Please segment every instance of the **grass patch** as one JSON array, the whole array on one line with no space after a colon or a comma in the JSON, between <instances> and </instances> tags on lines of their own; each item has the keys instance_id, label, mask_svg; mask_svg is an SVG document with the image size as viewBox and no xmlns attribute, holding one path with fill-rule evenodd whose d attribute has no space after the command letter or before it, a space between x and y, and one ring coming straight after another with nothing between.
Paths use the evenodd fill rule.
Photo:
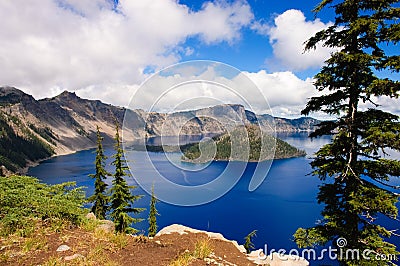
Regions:
<instances>
[{"instance_id":1,"label":"grass patch","mask_svg":"<svg viewBox=\"0 0 400 266\"><path fill-rule=\"evenodd\" d=\"M46 239L40 236L36 236L38 237L32 237L25 239L25 241L22 247L22 251L26 253L26 252L38 250L47 250L48 248Z\"/></svg>"},{"instance_id":2,"label":"grass patch","mask_svg":"<svg viewBox=\"0 0 400 266\"><path fill-rule=\"evenodd\" d=\"M110 232L107 232L101 229L96 229L94 232L93 237L96 239L104 241L110 242L114 245L109 245L109 249L115 249L117 250L125 248L128 244L128 240L129 236L123 233L119 233L115 234Z\"/></svg>"},{"instance_id":3,"label":"grass patch","mask_svg":"<svg viewBox=\"0 0 400 266\"><path fill-rule=\"evenodd\" d=\"M50 257L47 261L42 264L44 266L63 266L67 264L62 260L64 259L57 257L53 256L55 257Z\"/></svg>"},{"instance_id":4,"label":"grass patch","mask_svg":"<svg viewBox=\"0 0 400 266\"><path fill-rule=\"evenodd\" d=\"M108 248L103 244L98 244L90 251L85 259L79 264L77 265L102 265L113 266L120 265L116 262L112 261L105 251Z\"/></svg>"},{"instance_id":5,"label":"grass patch","mask_svg":"<svg viewBox=\"0 0 400 266\"><path fill-rule=\"evenodd\" d=\"M127 246L128 242L128 236L126 234L120 233L116 233L118 234L112 234L111 238L110 236L110 241L115 245L117 249L121 249Z\"/></svg>"},{"instance_id":6,"label":"grass patch","mask_svg":"<svg viewBox=\"0 0 400 266\"><path fill-rule=\"evenodd\" d=\"M187 250L181 254L170 263L169 266L186 266L190 265L192 261L199 259L203 260L209 256L213 251L213 249L209 238L205 238L205 239L198 240L195 244L194 250L195 251L191 252Z\"/></svg>"},{"instance_id":7,"label":"grass patch","mask_svg":"<svg viewBox=\"0 0 400 266\"><path fill-rule=\"evenodd\" d=\"M100 221L92 219L84 219L81 224L80 226L83 230L91 232L95 232L96 228L98 228L98 227L101 223Z\"/></svg>"},{"instance_id":8,"label":"grass patch","mask_svg":"<svg viewBox=\"0 0 400 266\"><path fill-rule=\"evenodd\" d=\"M46 262L40 265L49 266L62 266L66 265L87 266L97 265L112 266L116 266L121 264L115 262L108 256L106 251L107 247L105 244L101 243L92 248L87 255L83 258L78 258L71 261L65 261L63 257L50 257Z\"/></svg>"},{"instance_id":9,"label":"grass patch","mask_svg":"<svg viewBox=\"0 0 400 266\"><path fill-rule=\"evenodd\" d=\"M0 263L7 263L10 259L12 255L12 251L6 250L7 251L2 251L0 254Z\"/></svg>"},{"instance_id":10,"label":"grass patch","mask_svg":"<svg viewBox=\"0 0 400 266\"><path fill-rule=\"evenodd\" d=\"M197 242L196 241L195 247L195 251L194 249L193 256L197 259L203 259L207 257L212 253L213 249L211 245L209 237L204 239L202 239Z\"/></svg>"},{"instance_id":11,"label":"grass patch","mask_svg":"<svg viewBox=\"0 0 400 266\"><path fill-rule=\"evenodd\" d=\"M195 259L191 253L187 250L181 254L168 265L171 266L186 266L190 265L191 262Z\"/></svg>"},{"instance_id":12,"label":"grass patch","mask_svg":"<svg viewBox=\"0 0 400 266\"><path fill-rule=\"evenodd\" d=\"M94 236L94 238L101 240L107 241L111 239L111 238L114 234L110 232L108 232L100 228L95 228L93 236Z\"/></svg>"}]
</instances>

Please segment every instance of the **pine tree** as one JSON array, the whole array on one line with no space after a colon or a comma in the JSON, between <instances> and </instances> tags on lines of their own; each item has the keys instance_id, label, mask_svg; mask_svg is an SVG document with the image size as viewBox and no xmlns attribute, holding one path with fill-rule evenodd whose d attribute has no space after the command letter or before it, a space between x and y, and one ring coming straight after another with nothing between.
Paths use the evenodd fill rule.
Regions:
<instances>
[{"instance_id":1,"label":"pine tree","mask_svg":"<svg viewBox=\"0 0 400 266\"><path fill-rule=\"evenodd\" d=\"M102 144L103 138L100 133L100 129L97 125L97 144L95 164L96 171L95 174L88 175L96 180L94 184L95 188L94 194L88 198L88 201L93 203L91 210L95 215L99 219L105 219L109 198L106 193L107 184L103 181L109 174L105 169L105 162L107 158L104 154L104 152Z\"/></svg>"},{"instance_id":2,"label":"pine tree","mask_svg":"<svg viewBox=\"0 0 400 266\"><path fill-rule=\"evenodd\" d=\"M392 98L399 98L400 82L383 76L390 72L397 73L400 69L400 56L395 54L388 54L384 46L397 44L400 39L400 27L398 23L400 9L394 7L399 1L387 0L345 0L341 1L331 0L324 0L315 8L316 12L329 6L334 8L336 16L334 25L319 32L306 42L306 49L314 49L321 41L325 46L337 49L326 62L322 69L315 77L315 85L318 90L326 93L321 96L311 98L302 113L307 115L311 112L320 111L339 117L334 121L322 122L319 127L311 136L333 135L332 141L320 149L311 163L314 175L327 182L320 187L317 201L325 205L322 213L324 220L313 228L299 228L295 234L295 239L299 247L322 245L332 241L340 248L338 257L342 264L351 265L375 265L390 264L390 261L376 261L376 255L383 254L387 255L396 253L396 247L386 239L395 233L395 228L387 228L382 225L382 215L395 219L399 213L395 205L398 200L397 188L389 182L395 177L400 176L400 162L392 158L386 153L388 149L400 150L400 130L399 117L379 108L375 101L381 97ZM359 249L360 259L354 260L344 255L351 249ZM367 259L360 254L366 249L372 250ZM371 108L361 108L360 103L368 103ZM338 238L346 239L339 243Z\"/></svg>"},{"instance_id":3,"label":"pine tree","mask_svg":"<svg viewBox=\"0 0 400 266\"><path fill-rule=\"evenodd\" d=\"M155 206L157 201L158 201L154 194L154 184L152 187L152 192L150 206L149 219L148 217L149 225L148 235L149 237L153 237L156 235L158 227L157 224L156 216L159 215L159 214Z\"/></svg>"},{"instance_id":4,"label":"pine tree","mask_svg":"<svg viewBox=\"0 0 400 266\"><path fill-rule=\"evenodd\" d=\"M120 139L119 132L119 126L116 122L115 146L115 150L116 154L113 156L114 160L112 164L115 168L115 172L113 176L112 186L111 191L111 213L110 215L115 224L115 228L116 232L121 233L136 233L137 230L129 226L133 223L141 222L144 219L134 218L130 216L129 217L129 213L137 214L143 211L143 208L137 208L133 207L133 203L143 197L142 195L134 195L130 193L132 189L136 188L136 186L129 186L124 178L124 177L129 175L126 171L128 170L125 159L123 159L123 150Z\"/></svg>"}]
</instances>

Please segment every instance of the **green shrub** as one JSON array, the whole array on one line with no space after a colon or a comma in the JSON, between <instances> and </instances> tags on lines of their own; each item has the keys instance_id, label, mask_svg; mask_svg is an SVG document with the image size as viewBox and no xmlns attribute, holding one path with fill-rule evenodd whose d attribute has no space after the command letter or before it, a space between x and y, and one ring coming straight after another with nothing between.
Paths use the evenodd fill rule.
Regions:
<instances>
[{"instance_id":1,"label":"green shrub","mask_svg":"<svg viewBox=\"0 0 400 266\"><path fill-rule=\"evenodd\" d=\"M257 230L254 230L251 232L244 238L245 240L244 246L246 250L247 255L248 254L252 251L251 250L255 248L254 244L252 242L252 238L256 236L256 234Z\"/></svg>"},{"instance_id":2,"label":"green shrub","mask_svg":"<svg viewBox=\"0 0 400 266\"><path fill-rule=\"evenodd\" d=\"M85 211L82 207L85 199L84 190L80 187L76 187L74 182L65 183L54 185L47 185L39 182L36 178L24 176L12 176L10 177L0 177L0 235L8 235L17 232L24 236L29 234L35 226L38 221L42 221L58 228L62 225L79 225L83 219Z\"/></svg>"}]
</instances>

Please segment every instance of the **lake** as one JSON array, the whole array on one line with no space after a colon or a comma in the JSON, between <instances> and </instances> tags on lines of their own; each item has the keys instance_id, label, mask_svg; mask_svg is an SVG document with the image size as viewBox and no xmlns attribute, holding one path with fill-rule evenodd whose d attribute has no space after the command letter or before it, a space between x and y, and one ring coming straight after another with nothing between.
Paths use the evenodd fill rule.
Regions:
<instances>
[{"instance_id":1,"label":"lake","mask_svg":"<svg viewBox=\"0 0 400 266\"><path fill-rule=\"evenodd\" d=\"M292 134L278 134L280 138L301 149L307 150L307 157L276 160L272 163L269 173L260 186L254 192L249 192L248 188L251 177L257 164L249 163L237 184L225 195L212 202L198 206L186 207L159 202L157 208L160 214L157 221L160 228L174 223L181 224L198 229L222 233L227 238L243 243L243 238L255 228L258 232L253 242L257 248L263 248L266 243L269 250L283 248L287 250L297 247L293 240L293 234L298 227L309 227L314 225L321 217L322 206L317 203L316 198L318 191L318 187L322 182L316 177L308 175L311 171L309 157L320 147L329 141L329 137L310 140L305 132ZM45 183L52 184L75 180L78 186L85 186L87 195L92 195L94 182L88 175L94 172L94 163L95 155L94 150L85 150L73 154L51 158L28 170L28 174L37 177ZM169 162L163 153L148 153L156 168L175 182L186 186L210 182L226 168L227 162L213 162L201 171L183 171ZM133 165L136 165L136 175L145 176L149 171L140 167L146 152L133 152ZM137 201L137 207L144 207L148 210L135 217L147 218L150 196L139 187L133 193L146 195L141 200ZM147 219L133 226L145 233L148 226ZM324 266L336 264L326 259L323 261L310 263L314 266L324 262ZM106 155L110 157L113 153L112 147L106 147ZM129 178L129 184L135 184L135 179ZM111 184L111 177L106 181ZM395 244L400 245L399 238ZM387 220L390 225L396 225ZM152 143L159 143L155 139Z\"/></svg>"}]
</instances>

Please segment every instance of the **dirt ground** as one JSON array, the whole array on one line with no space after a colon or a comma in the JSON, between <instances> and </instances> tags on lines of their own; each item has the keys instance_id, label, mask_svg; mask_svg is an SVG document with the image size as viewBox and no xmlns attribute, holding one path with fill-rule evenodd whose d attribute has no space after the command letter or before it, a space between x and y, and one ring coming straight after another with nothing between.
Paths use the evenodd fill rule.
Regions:
<instances>
[{"instance_id":1,"label":"dirt ground","mask_svg":"<svg viewBox=\"0 0 400 266\"><path fill-rule=\"evenodd\" d=\"M205 233L191 233L180 235L176 233L165 235L157 236L152 239L143 236L139 237L120 235L93 230L87 230L80 228L64 229L60 232L50 232L43 230L29 237L16 237L0 238L0 265L136 265L140 266L151 265L236 265L242 266L255 265L247 259L245 254L241 253L232 243L216 239L210 239ZM189 264L171 264L184 254L193 252L198 241L205 241L212 251L207 257L202 259L198 258L192 259ZM64 244L71 248L66 251L56 251L59 246Z\"/></svg>"}]
</instances>

